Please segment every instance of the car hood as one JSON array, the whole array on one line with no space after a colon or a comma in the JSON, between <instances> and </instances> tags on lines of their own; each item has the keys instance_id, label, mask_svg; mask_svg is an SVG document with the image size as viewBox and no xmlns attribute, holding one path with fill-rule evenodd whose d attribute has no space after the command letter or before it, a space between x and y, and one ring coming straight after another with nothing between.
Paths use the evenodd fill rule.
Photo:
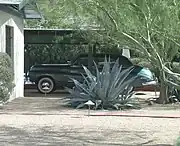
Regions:
<instances>
[{"instance_id":1,"label":"car hood","mask_svg":"<svg viewBox=\"0 0 180 146\"><path fill-rule=\"evenodd\" d=\"M154 80L154 76L152 72L147 68L142 68L138 74L137 75L137 76L142 78L143 79L147 80L148 81L153 81Z\"/></svg>"}]
</instances>

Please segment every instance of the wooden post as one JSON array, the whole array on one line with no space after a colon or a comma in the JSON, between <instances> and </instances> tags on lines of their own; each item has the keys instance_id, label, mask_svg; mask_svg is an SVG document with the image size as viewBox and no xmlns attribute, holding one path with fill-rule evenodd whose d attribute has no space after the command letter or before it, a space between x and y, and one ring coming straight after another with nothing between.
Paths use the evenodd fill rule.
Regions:
<instances>
[{"instance_id":1,"label":"wooden post","mask_svg":"<svg viewBox=\"0 0 180 146\"><path fill-rule=\"evenodd\" d=\"M96 42L93 46L93 50L92 51L94 56L96 54L97 50L97 44Z\"/></svg>"},{"instance_id":2,"label":"wooden post","mask_svg":"<svg viewBox=\"0 0 180 146\"><path fill-rule=\"evenodd\" d=\"M89 44L88 51L88 68L91 72L92 71L93 59L93 45L91 44Z\"/></svg>"}]
</instances>

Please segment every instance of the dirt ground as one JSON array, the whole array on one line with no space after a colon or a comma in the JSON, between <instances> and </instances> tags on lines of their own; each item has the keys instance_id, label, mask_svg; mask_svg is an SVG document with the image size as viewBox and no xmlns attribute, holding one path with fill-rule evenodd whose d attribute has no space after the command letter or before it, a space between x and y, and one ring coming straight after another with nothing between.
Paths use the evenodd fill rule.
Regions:
<instances>
[{"instance_id":1,"label":"dirt ground","mask_svg":"<svg viewBox=\"0 0 180 146\"><path fill-rule=\"evenodd\" d=\"M14 100L8 104L2 109L0 111L0 145L5 146L87 146L136 146L168 146L173 145L180 132L180 118L158 118L136 117L110 116L87 116L87 110L77 110L64 107L61 98L66 94L55 94L54 96L46 97L39 97L39 96L20 98ZM176 105L171 108L162 106L161 107L155 106L145 108L138 110L124 111L123 113L154 115L180 115L180 108ZM109 113L109 111L91 111L91 114ZM149 92L148 95L138 95L142 98L153 96ZM121 111L112 111L117 113L121 113Z\"/></svg>"}]
</instances>

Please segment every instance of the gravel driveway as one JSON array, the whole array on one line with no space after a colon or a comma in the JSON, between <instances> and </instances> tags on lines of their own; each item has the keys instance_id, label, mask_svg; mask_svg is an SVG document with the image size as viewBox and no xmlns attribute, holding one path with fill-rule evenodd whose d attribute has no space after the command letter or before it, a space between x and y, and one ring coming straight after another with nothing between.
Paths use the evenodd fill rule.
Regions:
<instances>
[{"instance_id":1,"label":"gravel driveway","mask_svg":"<svg viewBox=\"0 0 180 146\"><path fill-rule=\"evenodd\" d=\"M172 145L177 137L179 132L179 127L180 119L163 119L141 118L110 117L92 117L82 116L49 115L1 115L0 126L0 141L1 145L24 146L82 146L86 145L93 146L107 146L105 145L114 146L116 145L121 146L139 146L144 145L155 146Z\"/></svg>"},{"instance_id":2,"label":"gravel driveway","mask_svg":"<svg viewBox=\"0 0 180 146\"><path fill-rule=\"evenodd\" d=\"M148 118L136 117L104 116L90 116L86 116L88 110L75 110L63 107L61 102L59 98L48 98L32 97L30 98L22 98L16 99L10 103L0 110L0 145L5 146L87 146L149 146L168 146L172 145L179 134L180 128L179 124L180 122L180 118ZM139 112L142 114L155 113L160 115L163 114L180 114L180 110L161 110L163 109L156 110L148 108L149 109L143 109L139 111L129 111L133 113ZM92 111L92 113L97 113L97 111Z\"/></svg>"}]
</instances>

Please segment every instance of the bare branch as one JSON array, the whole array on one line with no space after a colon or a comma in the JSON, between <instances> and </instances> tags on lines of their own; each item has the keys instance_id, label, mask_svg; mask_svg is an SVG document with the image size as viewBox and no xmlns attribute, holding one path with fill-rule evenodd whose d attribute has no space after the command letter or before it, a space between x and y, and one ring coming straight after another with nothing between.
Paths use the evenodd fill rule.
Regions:
<instances>
[{"instance_id":1,"label":"bare branch","mask_svg":"<svg viewBox=\"0 0 180 146\"><path fill-rule=\"evenodd\" d=\"M109 10L107 10L101 5L97 2L98 3L94 3L95 6L103 11L108 17L111 21L115 28L115 30L117 30L118 32L119 28L118 30L118 25L116 21L112 15L107 11Z\"/></svg>"},{"instance_id":2,"label":"bare branch","mask_svg":"<svg viewBox=\"0 0 180 146\"><path fill-rule=\"evenodd\" d=\"M168 39L174 43L179 47L180 47L180 44L176 41L175 40L170 38L170 37L167 36L163 33L154 29L150 29L152 30L159 34L165 38Z\"/></svg>"},{"instance_id":3,"label":"bare branch","mask_svg":"<svg viewBox=\"0 0 180 146\"><path fill-rule=\"evenodd\" d=\"M180 85L177 84L167 79L165 79L165 82L169 84L171 86L175 87L175 88L180 90Z\"/></svg>"},{"instance_id":4,"label":"bare branch","mask_svg":"<svg viewBox=\"0 0 180 146\"><path fill-rule=\"evenodd\" d=\"M123 35L127 37L131 40L135 42L137 44L145 51L149 58L150 57L151 59L151 55L150 54L144 46L140 43L139 44L139 40L138 42L135 38L128 34L124 32L122 32Z\"/></svg>"},{"instance_id":5,"label":"bare branch","mask_svg":"<svg viewBox=\"0 0 180 146\"><path fill-rule=\"evenodd\" d=\"M176 76L179 81L180 79L180 74L172 72L172 71L165 66L163 64L163 70L167 73L171 75Z\"/></svg>"}]
</instances>

